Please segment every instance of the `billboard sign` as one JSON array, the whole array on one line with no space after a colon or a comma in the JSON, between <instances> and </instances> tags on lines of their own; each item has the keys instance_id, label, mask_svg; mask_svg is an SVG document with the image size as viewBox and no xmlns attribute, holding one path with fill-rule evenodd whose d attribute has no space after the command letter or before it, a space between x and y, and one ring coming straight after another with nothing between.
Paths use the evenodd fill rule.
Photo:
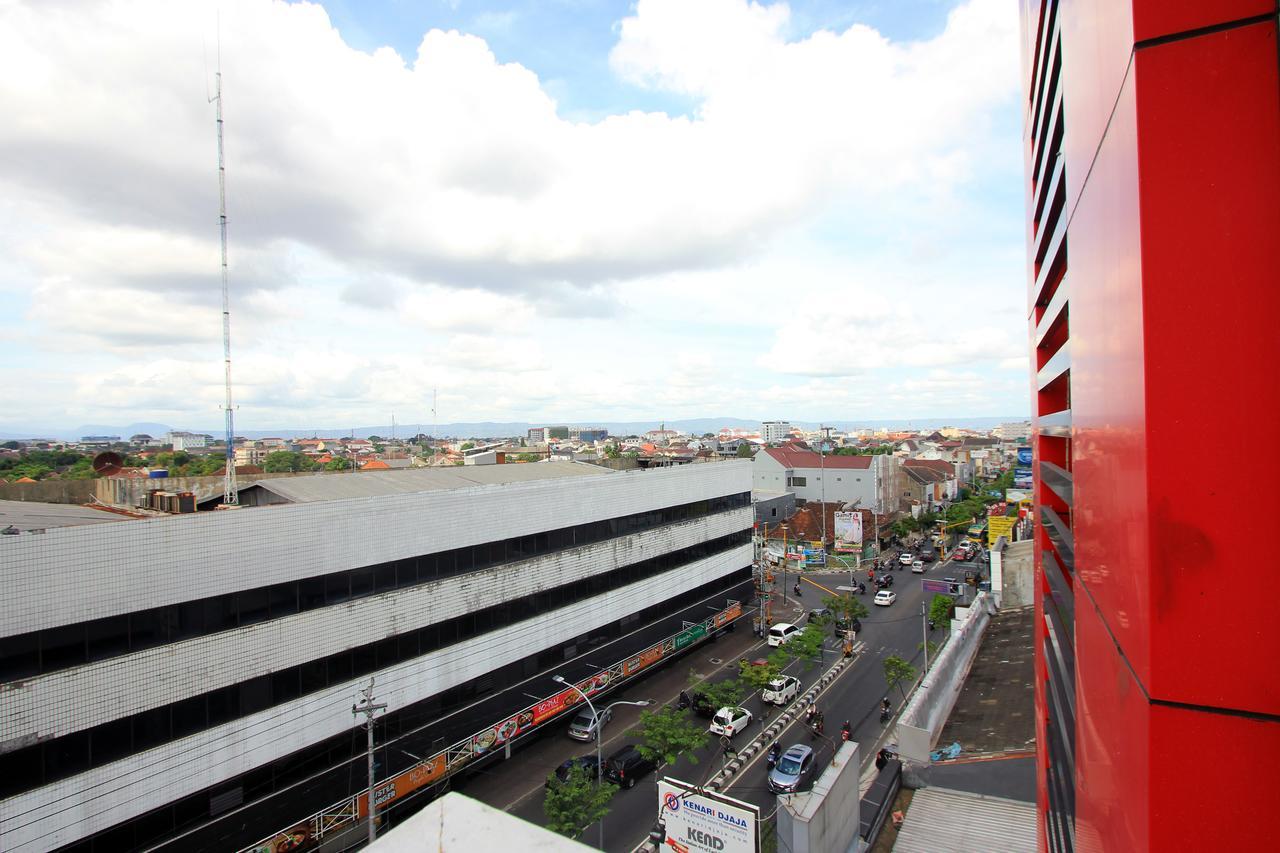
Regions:
<instances>
[{"instance_id":1,"label":"billboard sign","mask_svg":"<svg viewBox=\"0 0 1280 853\"><path fill-rule=\"evenodd\" d=\"M945 594L949 594L951 586L949 582L938 580L922 580L922 591L927 592Z\"/></svg>"},{"instance_id":2,"label":"billboard sign","mask_svg":"<svg viewBox=\"0 0 1280 853\"><path fill-rule=\"evenodd\" d=\"M1032 469L1019 467L1014 470L1014 486L1018 489L1029 489L1033 487Z\"/></svg>"},{"instance_id":3,"label":"billboard sign","mask_svg":"<svg viewBox=\"0 0 1280 853\"><path fill-rule=\"evenodd\" d=\"M1032 492L1027 490L1009 489L1005 489L1004 499L1009 503L1019 503L1025 500L1028 501L1032 500Z\"/></svg>"},{"instance_id":4,"label":"billboard sign","mask_svg":"<svg viewBox=\"0 0 1280 853\"><path fill-rule=\"evenodd\" d=\"M752 804L710 791L696 791L695 786L672 779L664 779L657 782L660 817L665 829L667 846L673 851L687 851L691 853L756 853L759 849L759 809Z\"/></svg>"},{"instance_id":5,"label":"billboard sign","mask_svg":"<svg viewBox=\"0 0 1280 853\"><path fill-rule=\"evenodd\" d=\"M852 546L861 545L863 536L861 512L836 512L834 516L835 532L835 538L838 550L841 545Z\"/></svg>"},{"instance_id":6,"label":"billboard sign","mask_svg":"<svg viewBox=\"0 0 1280 853\"><path fill-rule=\"evenodd\" d=\"M989 519L988 536L988 544L994 545L1001 536L1005 537L1009 541L1013 541L1013 530L1017 517L1003 516L1001 517L993 517Z\"/></svg>"},{"instance_id":7,"label":"billboard sign","mask_svg":"<svg viewBox=\"0 0 1280 853\"><path fill-rule=\"evenodd\" d=\"M1031 466L1033 459L1032 448L1028 447L1019 447L1017 450L1017 464L1020 466Z\"/></svg>"}]
</instances>

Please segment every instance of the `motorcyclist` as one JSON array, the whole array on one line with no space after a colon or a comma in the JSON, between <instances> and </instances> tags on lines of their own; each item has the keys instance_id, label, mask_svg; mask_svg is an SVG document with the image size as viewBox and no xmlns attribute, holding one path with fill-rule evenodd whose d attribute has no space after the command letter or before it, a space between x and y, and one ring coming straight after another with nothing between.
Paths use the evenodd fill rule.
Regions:
<instances>
[{"instance_id":1,"label":"motorcyclist","mask_svg":"<svg viewBox=\"0 0 1280 853\"><path fill-rule=\"evenodd\" d=\"M682 709L690 707L692 703L691 698L686 690L682 689L679 694L678 707Z\"/></svg>"},{"instance_id":2,"label":"motorcyclist","mask_svg":"<svg viewBox=\"0 0 1280 853\"><path fill-rule=\"evenodd\" d=\"M767 761L769 768L773 768L775 766L780 755L780 745L778 741L775 741L770 747L768 752Z\"/></svg>"},{"instance_id":3,"label":"motorcyclist","mask_svg":"<svg viewBox=\"0 0 1280 853\"><path fill-rule=\"evenodd\" d=\"M801 584L797 581L793 588L793 592L797 597L801 595Z\"/></svg>"},{"instance_id":4,"label":"motorcyclist","mask_svg":"<svg viewBox=\"0 0 1280 853\"><path fill-rule=\"evenodd\" d=\"M849 720L845 720L842 726L842 741L849 741L851 734L851 724Z\"/></svg>"},{"instance_id":5,"label":"motorcyclist","mask_svg":"<svg viewBox=\"0 0 1280 853\"><path fill-rule=\"evenodd\" d=\"M880 717L882 723L889 719L891 711L891 704L889 699L886 697L882 699Z\"/></svg>"}]
</instances>

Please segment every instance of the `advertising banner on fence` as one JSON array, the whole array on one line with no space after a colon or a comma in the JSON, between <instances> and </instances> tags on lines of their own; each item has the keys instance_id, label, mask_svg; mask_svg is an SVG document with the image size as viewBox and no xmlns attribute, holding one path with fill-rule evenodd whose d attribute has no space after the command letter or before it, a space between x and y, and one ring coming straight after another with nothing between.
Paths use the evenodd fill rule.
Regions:
<instances>
[{"instance_id":1,"label":"advertising banner on fence","mask_svg":"<svg viewBox=\"0 0 1280 853\"><path fill-rule=\"evenodd\" d=\"M658 782L658 796L660 808L660 819L665 827L667 843L672 849L694 853L757 853L759 846L759 810L755 805L713 792L695 792L695 786L672 779L663 779Z\"/></svg>"}]
</instances>

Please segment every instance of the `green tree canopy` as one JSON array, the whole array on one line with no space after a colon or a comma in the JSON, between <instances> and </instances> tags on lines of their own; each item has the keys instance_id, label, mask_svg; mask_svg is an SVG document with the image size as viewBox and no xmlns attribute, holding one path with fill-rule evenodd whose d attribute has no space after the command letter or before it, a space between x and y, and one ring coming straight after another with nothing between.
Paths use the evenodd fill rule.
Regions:
<instances>
[{"instance_id":1,"label":"green tree canopy","mask_svg":"<svg viewBox=\"0 0 1280 853\"><path fill-rule=\"evenodd\" d=\"M751 458L753 454L751 446L748 442L743 442L737 447L736 456L739 458Z\"/></svg>"},{"instance_id":2,"label":"green tree canopy","mask_svg":"<svg viewBox=\"0 0 1280 853\"><path fill-rule=\"evenodd\" d=\"M930 624L936 627L946 625L954 609L955 602L949 595L935 594L930 603L928 617Z\"/></svg>"},{"instance_id":3,"label":"green tree canopy","mask_svg":"<svg viewBox=\"0 0 1280 853\"><path fill-rule=\"evenodd\" d=\"M784 667L790 662L790 658L784 650L785 646L777 649L766 658L766 665L757 665L749 661L740 664L740 679L754 690L762 690L771 681L779 675Z\"/></svg>"},{"instance_id":4,"label":"green tree canopy","mask_svg":"<svg viewBox=\"0 0 1280 853\"><path fill-rule=\"evenodd\" d=\"M303 453L288 451L274 451L265 458L263 466L264 470L269 473L298 472L314 471L318 464Z\"/></svg>"},{"instance_id":5,"label":"green tree canopy","mask_svg":"<svg viewBox=\"0 0 1280 853\"><path fill-rule=\"evenodd\" d=\"M717 682L706 681L699 683L694 683L698 680L691 673L690 684L705 696L710 704L716 707L737 707L746 693L746 687L740 679L734 678L725 679Z\"/></svg>"},{"instance_id":6,"label":"green tree canopy","mask_svg":"<svg viewBox=\"0 0 1280 853\"><path fill-rule=\"evenodd\" d=\"M898 688L905 698L905 691L904 684L912 682L916 677L917 671L906 661L894 654L885 658L883 663L885 678L889 689Z\"/></svg>"},{"instance_id":7,"label":"green tree canopy","mask_svg":"<svg viewBox=\"0 0 1280 853\"><path fill-rule=\"evenodd\" d=\"M472 449L475 447L475 443L469 441L463 443L460 448L461 451L464 451Z\"/></svg>"},{"instance_id":8,"label":"green tree canopy","mask_svg":"<svg viewBox=\"0 0 1280 853\"><path fill-rule=\"evenodd\" d=\"M851 594L847 595L829 596L823 599L823 606L827 608L839 619L846 621L850 621L854 619L861 619L869 615L869 611L862 601Z\"/></svg>"},{"instance_id":9,"label":"green tree canopy","mask_svg":"<svg viewBox=\"0 0 1280 853\"><path fill-rule=\"evenodd\" d=\"M641 742L636 749L646 758L667 765L673 764L682 757L688 757L691 762L697 763L696 751L706 746L710 736L705 727L693 720L689 709L679 710L671 706L665 706L658 710L641 712L638 731Z\"/></svg>"},{"instance_id":10,"label":"green tree canopy","mask_svg":"<svg viewBox=\"0 0 1280 853\"><path fill-rule=\"evenodd\" d=\"M609 802L618 789L613 785L592 780L586 769L575 762L571 767L567 779L562 781L555 777L546 790L543 806L547 829L570 838L577 838L584 829L607 815L609 811Z\"/></svg>"}]
</instances>

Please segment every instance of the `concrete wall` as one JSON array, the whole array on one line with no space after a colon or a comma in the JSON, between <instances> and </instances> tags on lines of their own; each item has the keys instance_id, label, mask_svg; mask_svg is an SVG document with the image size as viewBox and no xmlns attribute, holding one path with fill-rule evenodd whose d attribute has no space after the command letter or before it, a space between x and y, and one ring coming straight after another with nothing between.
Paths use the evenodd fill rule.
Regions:
<instances>
[{"instance_id":1,"label":"concrete wall","mask_svg":"<svg viewBox=\"0 0 1280 853\"><path fill-rule=\"evenodd\" d=\"M860 751L857 742L848 741L841 745L832 764L819 768L816 772L820 774L809 792L778 797L777 830L777 848L780 853L823 853L848 849L859 834L861 812L859 787Z\"/></svg>"},{"instance_id":2,"label":"concrete wall","mask_svg":"<svg viewBox=\"0 0 1280 853\"><path fill-rule=\"evenodd\" d=\"M0 500L27 501L62 504L88 504L95 493L96 480L49 480L32 483L11 483L0 485Z\"/></svg>"},{"instance_id":3,"label":"concrete wall","mask_svg":"<svg viewBox=\"0 0 1280 853\"><path fill-rule=\"evenodd\" d=\"M1011 543L1002 550L992 550L991 555L992 592L996 594L996 606L1001 609L1011 609L1032 605L1034 601L1034 541L1029 539L1019 542Z\"/></svg>"},{"instance_id":4,"label":"concrete wall","mask_svg":"<svg viewBox=\"0 0 1280 853\"><path fill-rule=\"evenodd\" d=\"M949 639L900 717L895 729L900 754L907 761L927 763L934 743L952 709L979 648L994 605L992 596L981 591L969 608L957 608Z\"/></svg>"}]
</instances>

